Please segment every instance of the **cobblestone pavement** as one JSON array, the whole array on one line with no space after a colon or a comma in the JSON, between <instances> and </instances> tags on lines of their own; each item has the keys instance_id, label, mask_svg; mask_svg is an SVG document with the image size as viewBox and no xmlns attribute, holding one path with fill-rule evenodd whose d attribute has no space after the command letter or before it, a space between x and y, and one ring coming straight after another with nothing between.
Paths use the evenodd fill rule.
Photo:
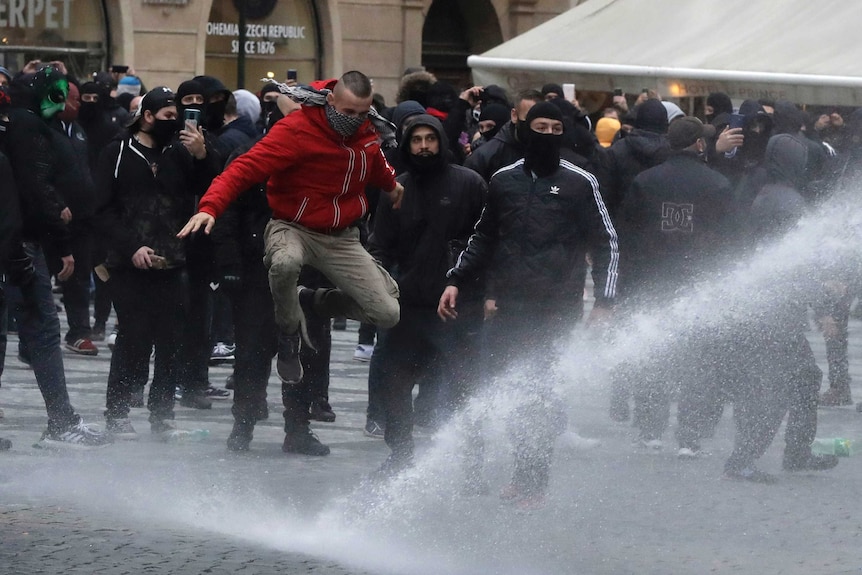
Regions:
<instances>
[{"instance_id":1,"label":"cobblestone pavement","mask_svg":"<svg viewBox=\"0 0 862 575\"><path fill-rule=\"evenodd\" d=\"M314 424L321 440L333 448L328 458L283 455L278 383L269 383L271 417L258 425L250 454L229 454L223 445L231 426L230 401L216 402L211 411L176 408L181 427L209 429L211 436L199 442L165 445L148 438L145 409L133 410L132 421L143 437L136 443L119 443L95 452L54 452L33 448L45 425L44 405L29 369L15 359L16 341L11 342L0 398L0 435L13 440L13 450L0 454L0 574L54 573L159 574L237 573L398 574L717 573L833 574L862 572L862 457L845 459L830 473L781 474L777 487L721 481L721 466L730 449L733 428L729 409L709 446L716 456L697 462L678 462L674 450L648 455L631 451L632 427L607 420L607 391L587 387L575 399L571 417L581 435L600 439L602 445L588 449L570 433L557 449L548 508L523 516L502 505L494 494L507 479L507 445L490 443L487 474L492 494L466 498L452 479L452 453L442 448L458 434L418 435L419 450L425 458L413 473L384 489L362 483L389 453L382 441L363 436L367 364L352 361L357 325L351 321L347 332L334 332L331 400L338 417L334 424ZM87 420L101 424L110 351L101 343L98 357L64 356L72 404ZM850 408L820 409L820 436L862 437L862 416ZM851 321L851 373L862 383L862 321ZM761 465L772 473L780 469L782 439L778 437ZM229 367L212 367L210 381L223 386ZM818 358L826 357L821 337L813 330L810 338ZM854 398L862 400L862 386L854 382Z\"/></svg>"}]
</instances>

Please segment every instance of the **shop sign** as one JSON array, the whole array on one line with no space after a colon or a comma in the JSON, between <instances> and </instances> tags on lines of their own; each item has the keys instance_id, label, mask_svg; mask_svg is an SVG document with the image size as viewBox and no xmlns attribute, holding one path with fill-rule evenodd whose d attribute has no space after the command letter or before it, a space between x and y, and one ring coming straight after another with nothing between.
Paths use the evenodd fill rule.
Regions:
<instances>
[{"instance_id":1,"label":"shop sign","mask_svg":"<svg viewBox=\"0 0 862 575\"><path fill-rule=\"evenodd\" d=\"M70 17L73 4L73 0L0 0L0 27L17 28L68 29L70 25Z\"/></svg>"}]
</instances>

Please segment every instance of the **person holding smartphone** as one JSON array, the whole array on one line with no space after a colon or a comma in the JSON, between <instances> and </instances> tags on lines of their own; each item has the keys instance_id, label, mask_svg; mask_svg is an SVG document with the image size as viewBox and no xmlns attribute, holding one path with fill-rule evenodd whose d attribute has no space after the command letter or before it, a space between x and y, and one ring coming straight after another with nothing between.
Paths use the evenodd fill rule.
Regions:
<instances>
[{"instance_id":1,"label":"person holding smartphone","mask_svg":"<svg viewBox=\"0 0 862 575\"><path fill-rule=\"evenodd\" d=\"M107 282L122 329L117 337L108 378L106 405L107 430L117 439L135 439L137 435L128 418L130 402L141 373L147 374L151 350L155 344L155 369L148 400L152 434L166 439L174 429L174 394L180 375L178 351L187 310L186 249L183 241L175 236L174 229L186 219L193 206L193 196L202 193L221 168L219 158L199 127L184 126L178 114L174 92L165 87L158 87L145 94L137 111L128 125L130 135L110 143L100 156L94 176L99 206L95 220L97 231L104 237L108 252L105 264L110 276Z\"/></svg>"}]
</instances>

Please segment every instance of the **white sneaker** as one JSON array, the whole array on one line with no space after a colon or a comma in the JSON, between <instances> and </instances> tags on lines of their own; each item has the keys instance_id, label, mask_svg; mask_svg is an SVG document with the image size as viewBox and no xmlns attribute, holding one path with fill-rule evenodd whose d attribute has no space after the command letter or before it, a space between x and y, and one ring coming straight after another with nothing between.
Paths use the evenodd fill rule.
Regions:
<instances>
[{"instance_id":1,"label":"white sneaker","mask_svg":"<svg viewBox=\"0 0 862 575\"><path fill-rule=\"evenodd\" d=\"M356 347L353 358L355 361L368 362L371 360L373 353L374 349L374 345L368 345L360 344Z\"/></svg>"},{"instance_id":2,"label":"white sneaker","mask_svg":"<svg viewBox=\"0 0 862 575\"><path fill-rule=\"evenodd\" d=\"M86 449L101 448L111 444L113 440L109 435L100 431L93 426L89 426L79 417L76 423L72 424L64 430L60 431L54 431L46 430L39 441L38 445L42 447L80 449Z\"/></svg>"},{"instance_id":3,"label":"white sneaker","mask_svg":"<svg viewBox=\"0 0 862 575\"><path fill-rule=\"evenodd\" d=\"M128 418L121 419L108 419L106 426L106 430L114 439L118 439L131 441L138 440L139 436Z\"/></svg>"},{"instance_id":4,"label":"white sneaker","mask_svg":"<svg viewBox=\"0 0 862 575\"><path fill-rule=\"evenodd\" d=\"M116 343L118 332L117 328L115 326L111 333L107 336L106 341L108 348L113 351Z\"/></svg>"}]
</instances>

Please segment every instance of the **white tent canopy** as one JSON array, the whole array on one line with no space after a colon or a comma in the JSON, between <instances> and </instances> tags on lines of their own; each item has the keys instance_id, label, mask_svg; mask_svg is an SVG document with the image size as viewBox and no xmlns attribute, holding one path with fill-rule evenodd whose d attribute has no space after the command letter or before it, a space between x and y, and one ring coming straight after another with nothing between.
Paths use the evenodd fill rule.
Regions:
<instances>
[{"instance_id":1,"label":"white tent canopy","mask_svg":"<svg viewBox=\"0 0 862 575\"><path fill-rule=\"evenodd\" d=\"M720 0L590 0L479 56L468 57L477 85L497 84L512 90L539 86L546 82L574 82L580 90L611 91L618 86L630 94L651 87L666 97L704 96L713 91L727 92L733 99L760 98L784 99L806 104L862 106L862 44L856 36L862 17L862 2L854 0Z\"/></svg>"}]
</instances>

